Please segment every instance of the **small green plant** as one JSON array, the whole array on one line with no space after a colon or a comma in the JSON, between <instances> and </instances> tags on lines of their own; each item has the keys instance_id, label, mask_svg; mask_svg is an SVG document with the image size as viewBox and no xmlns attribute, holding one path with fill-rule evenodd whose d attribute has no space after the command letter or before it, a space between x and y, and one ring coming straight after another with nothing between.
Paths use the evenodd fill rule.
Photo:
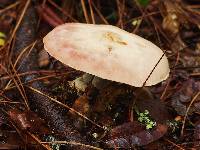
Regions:
<instances>
[{"instance_id":1,"label":"small green plant","mask_svg":"<svg viewBox=\"0 0 200 150\"><path fill-rule=\"evenodd\" d=\"M178 120L169 120L166 122L168 126L171 130L171 133L180 132L180 126L182 126L182 121Z\"/></svg>"},{"instance_id":2,"label":"small green plant","mask_svg":"<svg viewBox=\"0 0 200 150\"><path fill-rule=\"evenodd\" d=\"M149 112L150 111L146 110L143 112L139 112L136 108L135 110L138 116L138 121L141 123L146 125L146 129L152 129L155 125L156 127L156 122L151 119L149 113Z\"/></svg>"}]
</instances>

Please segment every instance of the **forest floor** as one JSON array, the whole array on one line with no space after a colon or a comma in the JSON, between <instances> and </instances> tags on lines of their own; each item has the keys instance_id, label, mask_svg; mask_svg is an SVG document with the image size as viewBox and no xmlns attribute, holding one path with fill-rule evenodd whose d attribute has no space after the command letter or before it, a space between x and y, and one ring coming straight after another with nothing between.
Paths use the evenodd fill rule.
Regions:
<instances>
[{"instance_id":1,"label":"forest floor","mask_svg":"<svg viewBox=\"0 0 200 150\"><path fill-rule=\"evenodd\" d=\"M180 150L188 149L195 150L200 149L200 1L196 0L69 0L65 1L41 0L0 0L0 149L51 149L55 150L62 149L114 149L125 148L152 150ZM128 85L115 82L109 82L103 88L99 89L92 84L88 84L83 91L74 86L73 81L84 74L67 66L52 57L44 50L43 37L55 27L66 22L75 22L113 25L140 36L152 42L163 50L169 61L170 69L170 74L167 80L153 86L137 88Z\"/></svg>"}]
</instances>

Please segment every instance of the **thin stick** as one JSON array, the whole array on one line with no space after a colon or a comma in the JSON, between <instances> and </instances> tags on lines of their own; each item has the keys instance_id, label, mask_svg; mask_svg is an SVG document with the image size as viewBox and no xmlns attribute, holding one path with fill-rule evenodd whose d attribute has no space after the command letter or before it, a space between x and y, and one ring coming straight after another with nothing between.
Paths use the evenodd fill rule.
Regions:
<instances>
[{"instance_id":1,"label":"thin stick","mask_svg":"<svg viewBox=\"0 0 200 150\"><path fill-rule=\"evenodd\" d=\"M191 106L200 94L200 90L193 98L190 103L186 111L184 118L182 127L181 132L181 136L183 136L185 125L186 120L187 116L188 113L191 107Z\"/></svg>"},{"instance_id":2,"label":"thin stick","mask_svg":"<svg viewBox=\"0 0 200 150\"><path fill-rule=\"evenodd\" d=\"M82 10L83 8L84 15L86 22L86 23L90 23L89 20L89 19L85 5L85 4L84 0L81 0Z\"/></svg>"},{"instance_id":3,"label":"thin stick","mask_svg":"<svg viewBox=\"0 0 200 150\"><path fill-rule=\"evenodd\" d=\"M138 8L142 15L140 21L141 19L140 24L139 22L135 28L132 33L136 33L138 30L140 26L143 21L145 15L146 15L142 8L141 7L137 0L134 0Z\"/></svg>"},{"instance_id":4,"label":"thin stick","mask_svg":"<svg viewBox=\"0 0 200 150\"><path fill-rule=\"evenodd\" d=\"M34 88L30 86L27 86L28 88L35 92L44 96L48 98L52 101L55 102L60 105L70 110L78 115L82 117L93 124L100 128L105 130L104 127L103 127L99 125L93 121L86 117L82 114L74 109L65 104L64 104L59 101L58 101L55 99L49 96Z\"/></svg>"},{"instance_id":5,"label":"thin stick","mask_svg":"<svg viewBox=\"0 0 200 150\"><path fill-rule=\"evenodd\" d=\"M0 10L0 14L1 14L6 11L15 7L19 4L20 4L20 1L18 1L14 3L5 8Z\"/></svg>"},{"instance_id":6,"label":"thin stick","mask_svg":"<svg viewBox=\"0 0 200 150\"><path fill-rule=\"evenodd\" d=\"M105 18L97 8L93 2L91 2L92 5L99 16L105 24L109 25L108 21L105 19Z\"/></svg>"},{"instance_id":7,"label":"thin stick","mask_svg":"<svg viewBox=\"0 0 200 150\"><path fill-rule=\"evenodd\" d=\"M160 14L160 11L156 11L154 12L150 12L147 14L142 15L144 14L140 15L142 16L135 17L124 22L124 24L127 24L132 22L132 21L144 18L158 14Z\"/></svg>"},{"instance_id":8,"label":"thin stick","mask_svg":"<svg viewBox=\"0 0 200 150\"><path fill-rule=\"evenodd\" d=\"M90 149L99 150L103 150L103 149L89 145L84 144L76 142L70 141L72 142L62 141L54 141L50 142L40 142L43 144L67 144L72 145L85 147Z\"/></svg>"},{"instance_id":9,"label":"thin stick","mask_svg":"<svg viewBox=\"0 0 200 150\"><path fill-rule=\"evenodd\" d=\"M47 75L47 76L40 77L30 80L25 83L21 83L18 85L23 85L34 82L34 81L38 81L50 78L57 77L65 75L68 75L69 73L62 73L58 75L58 74ZM4 90L4 91L12 89L16 87L16 86L13 85L13 86L6 87ZM73 72L69 72L71 73Z\"/></svg>"},{"instance_id":10,"label":"thin stick","mask_svg":"<svg viewBox=\"0 0 200 150\"><path fill-rule=\"evenodd\" d=\"M3 100L4 101L0 100L0 103L7 103L16 104L20 104L20 102L16 102L12 101L11 103L11 101L7 101Z\"/></svg>"},{"instance_id":11,"label":"thin stick","mask_svg":"<svg viewBox=\"0 0 200 150\"><path fill-rule=\"evenodd\" d=\"M167 139L163 139L166 141L176 147L180 149L181 150L186 150L173 142Z\"/></svg>"},{"instance_id":12,"label":"thin stick","mask_svg":"<svg viewBox=\"0 0 200 150\"><path fill-rule=\"evenodd\" d=\"M168 81L167 80L167 85L166 85L164 90L161 96L160 95L160 100L162 100L163 102L164 98L164 97L166 93L168 88L171 81L171 77L174 72L175 72L176 68L175 67L178 63L180 58L180 54L178 49L177 54L176 61L174 65L174 68Z\"/></svg>"},{"instance_id":13,"label":"thin stick","mask_svg":"<svg viewBox=\"0 0 200 150\"><path fill-rule=\"evenodd\" d=\"M188 7L186 8L193 9L199 9L200 7L200 5L189 5L185 7Z\"/></svg>"},{"instance_id":14,"label":"thin stick","mask_svg":"<svg viewBox=\"0 0 200 150\"><path fill-rule=\"evenodd\" d=\"M22 76L36 74L42 74L46 75L51 74L51 75L53 74L57 74L60 75L57 73L61 73L59 74L64 75L70 73L75 72L77 71L66 72L68 73L64 72L57 72L53 71L49 70L51 71L45 70L40 70L36 71L32 71L20 73L16 74L21 77ZM1 80L11 79L12 78L7 75L0 77L0 81Z\"/></svg>"},{"instance_id":15,"label":"thin stick","mask_svg":"<svg viewBox=\"0 0 200 150\"><path fill-rule=\"evenodd\" d=\"M27 108L29 111L29 106L28 106L26 94L24 93L25 91L22 86L22 89L21 89L19 84L17 82L13 75L14 74L10 74L11 77L14 83L18 89L22 97L26 103ZM9 74L9 73L6 69L2 64L0 64L1 68L3 68L6 73ZM11 81L11 80L10 79L10 81ZM8 86L8 85L7 84L7 86Z\"/></svg>"},{"instance_id":16,"label":"thin stick","mask_svg":"<svg viewBox=\"0 0 200 150\"><path fill-rule=\"evenodd\" d=\"M27 109L30 110L28 103L28 98L27 98L25 90L23 86L20 78L19 77L18 75L17 77L17 73L12 63L11 62L11 66L14 72L14 76L12 75L10 76L13 76L13 81L16 85L17 87L18 85L18 88L20 92L20 93L22 96L26 105ZM15 75L17 79L16 81L14 77L15 77ZM19 84L17 83L19 82ZM18 79L18 82L17 81Z\"/></svg>"},{"instance_id":17,"label":"thin stick","mask_svg":"<svg viewBox=\"0 0 200 150\"><path fill-rule=\"evenodd\" d=\"M92 20L92 23L95 24L95 20L93 10L91 3L91 0L88 0L89 4L90 12Z\"/></svg>"},{"instance_id":18,"label":"thin stick","mask_svg":"<svg viewBox=\"0 0 200 150\"><path fill-rule=\"evenodd\" d=\"M22 51L18 56L13 66L14 66L15 69L16 67L16 66L19 61L22 57L25 52L30 48L30 51L29 52L24 58L28 56L34 47L37 42L37 39L36 41L25 47ZM20 65L17 70L19 69L21 65Z\"/></svg>"},{"instance_id":19,"label":"thin stick","mask_svg":"<svg viewBox=\"0 0 200 150\"><path fill-rule=\"evenodd\" d=\"M47 145L44 144L46 143L42 143L39 138L29 132L27 132L28 134L29 135L37 142L46 149L49 150L53 150Z\"/></svg>"},{"instance_id":20,"label":"thin stick","mask_svg":"<svg viewBox=\"0 0 200 150\"><path fill-rule=\"evenodd\" d=\"M196 72L198 73L191 73L190 76L200 76L200 72Z\"/></svg>"},{"instance_id":21,"label":"thin stick","mask_svg":"<svg viewBox=\"0 0 200 150\"><path fill-rule=\"evenodd\" d=\"M25 14L25 12L26 12L29 5L31 1L32 0L27 0L27 1L22 12L22 14L21 14L19 19L13 31L9 40L10 41L11 41L16 33L17 30Z\"/></svg>"},{"instance_id":22,"label":"thin stick","mask_svg":"<svg viewBox=\"0 0 200 150\"><path fill-rule=\"evenodd\" d=\"M117 0L117 4L119 17L117 25L120 26L121 29L124 29L124 13L126 8L125 5L125 0Z\"/></svg>"},{"instance_id":23,"label":"thin stick","mask_svg":"<svg viewBox=\"0 0 200 150\"><path fill-rule=\"evenodd\" d=\"M70 15L56 4L56 3L51 0L48 0L49 3L56 8L66 16L70 18L73 22L78 22L78 20L77 20Z\"/></svg>"},{"instance_id":24,"label":"thin stick","mask_svg":"<svg viewBox=\"0 0 200 150\"><path fill-rule=\"evenodd\" d=\"M162 59L164 57L167 50L165 50L160 58L157 62L148 76L142 86L143 87L144 87L146 83L152 74L153 72L156 68Z\"/></svg>"}]
</instances>

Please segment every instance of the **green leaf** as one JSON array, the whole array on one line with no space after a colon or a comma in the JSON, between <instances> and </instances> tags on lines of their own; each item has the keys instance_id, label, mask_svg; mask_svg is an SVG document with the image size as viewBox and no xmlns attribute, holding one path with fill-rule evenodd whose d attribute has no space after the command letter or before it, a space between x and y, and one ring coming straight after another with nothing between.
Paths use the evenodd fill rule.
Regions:
<instances>
[{"instance_id":1,"label":"green leaf","mask_svg":"<svg viewBox=\"0 0 200 150\"><path fill-rule=\"evenodd\" d=\"M5 44L5 40L4 39L0 39L0 46L4 46Z\"/></svg>"},{"instance_id":2,"label":"green leaf","mask_svg":"<svg viewBox=\"0 0 200 150\"><path fill-rule=\"evenodd\" d=\"M146 129L151 129L152 127L152 125L151 124L147 124L146 127Z\"/></svg>"},{"instance_id":3,"label":"green leaf","mask_svg":"<svg viewBox=\"0 0 200 150\"><path fill-rule=\"evenodd\" d=\"M140 5L145 7L149 4L149 0L137 0Z\"/></svg>"}]
</instances>

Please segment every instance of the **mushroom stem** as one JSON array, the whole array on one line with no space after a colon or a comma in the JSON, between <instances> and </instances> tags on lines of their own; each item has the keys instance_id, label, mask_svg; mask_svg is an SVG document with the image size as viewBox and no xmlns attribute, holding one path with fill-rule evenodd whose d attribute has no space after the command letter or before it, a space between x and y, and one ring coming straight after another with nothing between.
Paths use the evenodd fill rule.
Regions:
<instances>
[{"instance_id":1,"label":"mushroom stem","mask_svg":"<svg viewBox=\"0 0 200 150\"><path fill-rule=\"evenodd\" d=\"M79 92L84 92L86 88L90 85L94 86L95 87L100 90L100 89L105 88L108 84L112 82L113 81L111 81L104 79L98 77L87 73L84 74L80 77L72 81L70 81L70 85L75 87Z\"/></svg>"}]
</instances>

